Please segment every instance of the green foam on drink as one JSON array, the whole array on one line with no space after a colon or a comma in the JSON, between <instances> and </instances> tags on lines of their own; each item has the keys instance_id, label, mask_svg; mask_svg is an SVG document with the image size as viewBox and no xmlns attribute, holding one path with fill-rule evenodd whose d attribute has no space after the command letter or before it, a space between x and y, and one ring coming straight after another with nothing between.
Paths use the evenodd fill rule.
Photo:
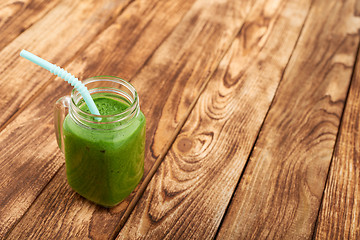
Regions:
<instances>
[{"instance_id":1,"label":"green foam on drink","mask_svg":"<svg viewBox=\"0 0 360 240\"><path fill-rule=\"evenodd\" d=\"M97 107L100 113L100 115L114 115L122 112L126 110L129 106L128 104L115 100L108 98L95 98L94 100ZM87 105L83 105L79 108L82 110L88 113L90 113L90 111Z\"/></svg>"}]
</instances>

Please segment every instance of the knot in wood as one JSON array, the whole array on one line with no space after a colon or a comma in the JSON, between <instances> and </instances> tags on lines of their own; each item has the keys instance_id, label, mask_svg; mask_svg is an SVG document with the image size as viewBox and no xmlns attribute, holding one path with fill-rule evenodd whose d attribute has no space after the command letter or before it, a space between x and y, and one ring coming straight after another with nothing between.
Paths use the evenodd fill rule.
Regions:
<instances>
[{"instance_id":1,"label":"knot in wood","mask_svg":"<svg viewBox=\"0 0 360 240\"><path fill-rule=\"evenodd\" d=\"M192 140L186 137L182 138L178 141L177 146L178 150L182 152L188 152L192 147Z\"/></svg>"}]
</instances>

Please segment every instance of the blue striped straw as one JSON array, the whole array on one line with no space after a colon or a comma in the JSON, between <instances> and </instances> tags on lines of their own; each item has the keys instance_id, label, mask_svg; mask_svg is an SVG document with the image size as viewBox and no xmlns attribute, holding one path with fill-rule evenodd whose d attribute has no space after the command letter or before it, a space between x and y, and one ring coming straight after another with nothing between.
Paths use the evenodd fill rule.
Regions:
<instances>
[{"instance_id":1,"label":"blue striped straw","mask_svg":"<svg viewBox=\"0 0 360 240\"><path fill-rule=\"evenodd\" d=\"M63 79L69 83L81 94L91 113L95 115L100 115L100 114L88 90L83 83L76 78L70 73L56 65L49 62L25 50L22 50L19 55L34 63L46 69L47 70Z\"/></svg>"}]
</instances>

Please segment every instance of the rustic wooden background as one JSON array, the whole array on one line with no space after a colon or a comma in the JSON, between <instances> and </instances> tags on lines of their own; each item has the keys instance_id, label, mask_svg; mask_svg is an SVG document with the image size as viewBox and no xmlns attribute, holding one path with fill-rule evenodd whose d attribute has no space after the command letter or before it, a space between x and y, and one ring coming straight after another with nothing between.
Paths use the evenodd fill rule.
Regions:
<instances>
[{"instance_id":1,"label":"rustic wooden background","mask_svg":"<svg viewBox=\"0 0 360 240\"><path fill-rule=\"evenodd\" d=\"M266 239L360 239L360 141L359 137L360 91L360 0L174 0L0 0L0 239ZM141 108L147 119L145 173L141 185L123 202L110 210L89 202L73 192L66 182L64 156L57 147L53 126L53 107L56 100L70 92L71 87L45 70L18 56L22 48L66 69L81 79L98 75L114 75L130 81L139 92Z\"/></svg>"}]
</instances>

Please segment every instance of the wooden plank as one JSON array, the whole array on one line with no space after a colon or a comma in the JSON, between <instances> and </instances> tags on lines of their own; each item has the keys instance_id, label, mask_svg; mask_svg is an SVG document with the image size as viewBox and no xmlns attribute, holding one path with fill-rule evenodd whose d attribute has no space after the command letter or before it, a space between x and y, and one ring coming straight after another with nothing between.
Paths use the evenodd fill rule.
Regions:
<instances>
[{"instance_id":1,"label":"wooden plank","mask_svg":"<svg viewBox=\"0 0 360 240\"><path fill-rule=\"evenodd\" d=\"M60 0L24 0L20 1L16 0L11 0L4 2L3 0L0 6L0 33L1 31L0 40L0 50L2 49L14 39L23 32L40 19L50 10L57 4L58 4Z\"/></svg>"},{"instance_id":2,"label":"wooden plank","mask_svg":"<svg viewBox=\"0 0 360 240\"><path fill-rule=\"evenodd\" d=\"M195 107L157 172L123 228L116 239L213 239L216 233L256 138L259 130L273 98L277 87L296 42L310 6L310 1L279 1L271 4L261 0L253 3L252 8L241 31L220 64L216 72ZM287 39L286 45L282 40Z\"/></svg>"},{"instance_id":3,"label":"wooden plank","mask_svg":"<svg viewBox=\"0 0 360 240\"><path fill-rule=\"evenodd\" d=\"M357 65L354 69L354 75L347 100L340 131L337 141L328 179L325 190L321 208L317 222L315 239L360 239L360 162L358 156L360 147L358 125L359 127L360 104L360 56L358 53Z\"/></svg>"},{"instance_id":4,"label":"wooden plank","mask_svg":"<svg viewBox=\"0 0 360 240\"><path fill-rule=\"evenodd\" d=\"M22 107L33 97L41 91L43 86L49 79L49 73L26 60L19 57L19 52L23 48L59 65L64 65L69 61L95 38L129 2L131 0L117 1L106 0L89 2L83 1L64 0L50 11L37 22L25 31L0 51L1 58L0 63L0 95L2 96L0 100L0 128ZM29 79L25 82L24 83L24 79Z\"/></svg>"},{"instance_id":5,"label":"wooden plank","mask_svg":"<svg viewBox=\"0 0 360 240\"><path fill-rule=\"evenodd\" d=\"M295 50L287 67L271 108L267 116L251 157L232 200L218 234L217 239L308 239L312 237L338 129L351 76L359 39L358 31L360 24L359 19L353 16L356 0L338 1L314 0L312 6Z\"/></svg>"},{"instance_id":6,"label":"wooden plank","mask_svg":"<svg viewBox=\"0 0 360 240\"><path fill-rule=\"evenodd\" d=\"M90 46L77 58L70 65L68 70L76 75L85 77L103 74L121 76L127 78L132 78L144 64L157 48L169 35L192 5L193 1L138 1L129 6L119 17L116 22L103 32L94 43ZM62 167L61 170L49 184L43 194L39 196L35 204L27 213L19 224L8 237L22 238L28 235L37 238L56 238L57 234L73 236L90 236L107 238L113 234L123 213L123 207L127 207L128 201L117 208L108 211L83 200L68 187ZM59 163L63 164L63 156L58 154L52 127L52 116L46 116L48 111L59 97L69 93L70 88L61 79L56 79L52 85L48 88L15 119L4 131L16 137L15 142L23 138L26 143L23 147L30 151L37 149L37 156L41 155L33 169L29 169L27 175L18 176L14 181L25 178L34 179L40 179L41 183L35 185L43 187L50 178L44 179L48 175L53 176L55 172L43 168L47 165L56 165L56 169L60 169ZM31 144L31 132L39 127L43 134L52 138L51 145L46 142ZM141 106L145 111L153 102L142 100L146 95L150 95L156 91L139 91L141 98ZM24 195L24 191L34 199L33 195L37 196L39 192L32 189L27 189L23 186L19 186L19 197ZM29 157L19 158L17 158L11 162L21 166L27 164ZM35 121L25 129L21 127L27 119L38 119L42 117L41 121ZM22 205L16 206L16 202L8 207L1 210L6 211L22 207ZM141 77L138 81L134 78L133 83L137 86L148 79ZM0 144L4 145L9 138L0 136ZM13 172L17 169L13 167L1 170ZM50 159L51 154L56 154L56 159ZM188 34L195 34L191 30L187 29ZM64 216L70 212L76 213L75 217L71 214ZM75 221L79 218L85 219L81 222ZM201 9L193 9L193 15L197 11ZM47 171L43 178L42 170ZM5 189L9 192L14 186ZM156 95L159 101L162 96ZM102 59L98 56L108 56ZM178 32L177 37L183 33ZM214 59L214 64L219 60ZM165 23L163 19L169 19ZM184 32L186 28L181 28ZM166 68L166 64L161 67ZM46 125L50 126L46 130ZM46 221L45 226L42 221ZM19 149L13 150L19 152ZM16 194L12 193L11 197Z\"/></svg>"}]
</instances>

